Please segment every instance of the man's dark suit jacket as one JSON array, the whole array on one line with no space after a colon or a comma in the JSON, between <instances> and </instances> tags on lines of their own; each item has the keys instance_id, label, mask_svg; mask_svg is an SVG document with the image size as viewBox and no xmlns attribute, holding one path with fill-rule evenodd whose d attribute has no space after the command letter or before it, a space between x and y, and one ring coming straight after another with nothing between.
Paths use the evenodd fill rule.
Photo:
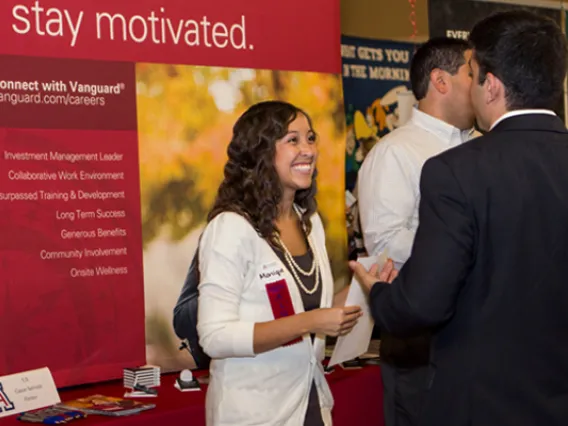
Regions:
<instances>
[{"instance_id":1,"label":"man's dark suit jacket","mask_svg":"<svg viewBox=\"0 0 568 426\"><path fill-rule=\"evenodd\" d=\"M568 132L559 118L541 113L507 118L486 135L427 160L422 172L418 230L411 256L392 285L377 283L371 290L371 308L377 325L391 333L402 335L422 329L433 329L431 361L431 380L422 411L421 426L568 426Z\"/></svg>"}]
</instances>

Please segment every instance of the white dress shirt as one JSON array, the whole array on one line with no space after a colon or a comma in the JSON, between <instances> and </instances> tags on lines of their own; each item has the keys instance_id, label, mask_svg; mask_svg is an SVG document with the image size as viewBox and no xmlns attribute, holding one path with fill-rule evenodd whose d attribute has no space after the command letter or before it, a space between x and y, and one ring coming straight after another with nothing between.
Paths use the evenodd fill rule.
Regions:
<instances>
[{"instance_id":1,"label":"white dress shirt","mask_svg":"<svg viewBox=\"0 0 568 426\"><path fill-rule=\"evenodd\" d=\"M385 250L398 270L409 258L418 224L418 208L420 197L419 187L421 171L426 160L448 149L458 145L478 135L474 130L462 131L444 122L414 108L410 121L403 126L390 133L379 141L367 155L358 173L357 190L361 228L366 250L369 255L377 255Z\"/></svg>"}]
</instances>

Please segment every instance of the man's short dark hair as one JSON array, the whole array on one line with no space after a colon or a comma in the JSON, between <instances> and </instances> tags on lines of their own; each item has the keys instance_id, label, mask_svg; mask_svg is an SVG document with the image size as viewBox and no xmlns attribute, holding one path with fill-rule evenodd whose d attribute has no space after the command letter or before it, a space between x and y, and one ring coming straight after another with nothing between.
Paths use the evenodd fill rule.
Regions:
<instances>
[{"instance_id":1,"label":"man's short dark hair","mask_svg":"<svg viewBox=\"0 0 568 426\"><path fill-rule=\"evenodd\" d=\"M516 10L493 15L477 23L470 34L470 43L474 51L474 58L479 66L479 81L473 83L484 84L488 72L494 75L505 85L505 97L508 110L534 108L554 109L563 94L563 86L566 73L567 51L566 38L556 23L550 19L524 10Z\"/></svg>"},{"instance_id":2,"label":"man's short dark hair","mask_svg":"<svg viewBox=\"0 0 568 426\"><path fill-rule=\"evenodd\" d=\"M428 91L431 72L436 69L440 69L454 75L458 72L459 68L465 63L464 54L470 48L468 42L463 40L444 37L440 37L431 39L418 48L412 59L410 69L410 79L413 93L417 100L423 99L426 95Z\"/></svg>"}]
</instances>

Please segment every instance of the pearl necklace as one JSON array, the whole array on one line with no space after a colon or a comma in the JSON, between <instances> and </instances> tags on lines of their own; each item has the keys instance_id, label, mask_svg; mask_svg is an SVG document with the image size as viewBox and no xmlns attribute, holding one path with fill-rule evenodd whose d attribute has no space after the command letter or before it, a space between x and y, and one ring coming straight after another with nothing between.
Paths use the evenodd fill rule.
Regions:
<instances>
[{"instance_id":1,"label":"pearl necklace","mask_svg":"<svg viewBox=\"0 0 568 426\"><path fill-rule=\"evenodd\" d=\"M308 245L311 250L313 259L312 266L309 271L303 270L295 261L288 249L280 238L277 233L276 238L278 243L282 248L284 252L284 257L294 278L298 285L306 294L311 295L315 293L318 290L320 282L320 270L314 245L311 236L308 236ZM297 271L306 277L310 277L315 273L316 273L314 287L311 289L307 289L298 275ZM296 210L298 214L300 213Z\"/></svg>"},{"instance_id":2,"label":"pearl necklace","mask_svg":"<svg viewBox=\"0 0 568 426\"><path fill-rule=\"evenodd\" d=\"M282 247L284 252L285 258L290 265L304 276L308 277L312 276L317 266L316 258L315 257L315 253L312 246L310 238L308 236L308 243L309 247L312 251L313 260L312 265L309 271L303 270L295 261L293 257L278 235L277 237L278 243Z\"/></svg>"}]
</instances>

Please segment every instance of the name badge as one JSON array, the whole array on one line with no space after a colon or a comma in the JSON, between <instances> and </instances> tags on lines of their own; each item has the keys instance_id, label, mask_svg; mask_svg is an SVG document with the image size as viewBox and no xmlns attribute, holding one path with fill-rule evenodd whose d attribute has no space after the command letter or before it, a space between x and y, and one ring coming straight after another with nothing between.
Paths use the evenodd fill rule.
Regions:
<instances>
[{"instance_id":1,"label":"name badge","mask_svg":"<svg viewBox=\"0 0 568 426\"><path fill-rule=\"evenodd\" d=\"M269 265L265 265L259 274L259 278L264 282L271 308L275 319L277 319L293 315L295 314L295 312L288 286L284 277L285 273L283 267L277 264L273 264ZM299 337L283 345L287 346L301 342L303 339Z\"/></svg>"},{"instance_id":2,"label":"name badge","mask_svg":"<svg viewBox=\"0 0 568 426\"><path fill-rule=\"evenodd\" d=\"M49 368L45 367L40 369L0 377L0 418L53 405L61 402L59 395Z\"/></svg>"},{"instance_id":3,"label":"name badge","mask_svg":"<svg viewBox=\"0 0 568 426\"><path fill-rule=\"evenodd\" d=\"M265 285L270 302L274 318L277 319L293 315L295 314L288 286L285 280L283 279L270 283ZM302 341L303 338L299 337L283 345L286 346L292 345Z\"/></svg>"},{"instance_id":4,"label":"name badge","mask_svg":"<svg viewBox=\"0 0 568 426\"><path fill-rule=\"evenodd\" d=\"M262 270L259 272L259 276L260 280L266 283L275 281L284 278L285 274L284 268L276 262L271 262L262 266Z\"/></svg>"}]
</instances>

